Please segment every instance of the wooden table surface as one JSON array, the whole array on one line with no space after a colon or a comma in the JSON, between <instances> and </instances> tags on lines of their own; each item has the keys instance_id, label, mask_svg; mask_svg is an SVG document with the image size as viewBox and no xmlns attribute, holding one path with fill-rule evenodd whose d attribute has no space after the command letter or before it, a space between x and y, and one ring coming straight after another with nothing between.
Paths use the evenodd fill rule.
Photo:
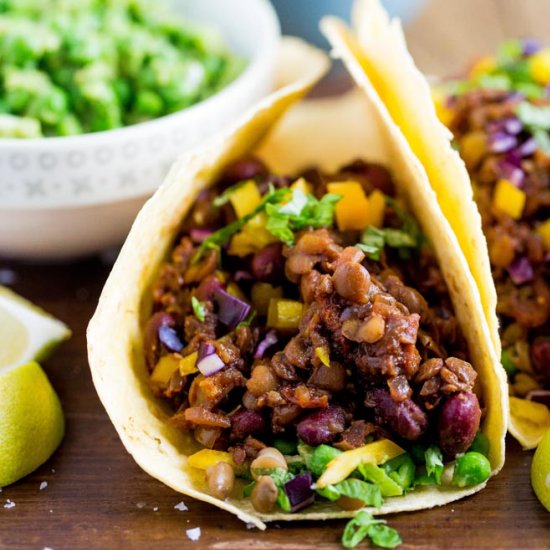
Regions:
<instances>
[{"instance_id":1,"label":"wooden table surface","mask_svg":"<svg viewBox=\"0 0 550 550\"><path fill-rule=\"evenodd\" d=\"M12 288L67 322L73 331L73 338L63 345L44 366L62 401L67 421L67 432L61 447L49 461L24 480L3 489L0 495L0 548L31 550L49 548L56 550L130 548L210 548L220 550L338 548L344 521L271 525L267 533L249 529L235 517L177 493L145 474L125 451L98 399L92 384L86 356L85 329L110 268L109 262L98 257L65 264L33 265L0 259L0 280L13 276ZM524 452L510 439L504 471L479 494L439 509L392 516L389 521L403 536L405 548L550 548L550 516L537 501L529 482L529 470L532 454ZM537 18L537 14L550 13L550 2L535 0L460 0L434 0L408 30L411 46L422 67L431 72L449 75L463 65L465 56L492 47L506 33L513 33L517 22L519 35L547 26L548 18ZM186 529L201 527L201 540L192 543L186 536ZM521 5L525 11L513 21L509 20L511 7ZM179 511L173 507L183 500L189 511ZM491 33L482 33L489 21L493 21ZM12 509L2 507L8 499L16 504ZM493 32L498 14L498 30ZM45 480L48 487L39 490ZM456 54L462 47L463 57ZM470 32L466 41L462 35Z\"/></svg>"}]
</instances>

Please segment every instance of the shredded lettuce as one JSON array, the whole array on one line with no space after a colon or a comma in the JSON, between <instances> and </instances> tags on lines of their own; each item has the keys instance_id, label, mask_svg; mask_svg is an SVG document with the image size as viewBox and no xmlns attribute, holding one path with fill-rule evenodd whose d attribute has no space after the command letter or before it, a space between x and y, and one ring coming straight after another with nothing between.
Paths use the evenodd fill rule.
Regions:
<instances>
[{"instance_id":1,"label":"shredded lettuce","mask_svg":"<svg viewBox=\"0 0 550 550\"><path fill-rule=\"evenodd\" d=\"M200 322L204 322L205 320L206 313L206 309L203 303L200 301L194 296L192 296L191 299L191 303L195 316Z\"/></svg>"}]
</instances>

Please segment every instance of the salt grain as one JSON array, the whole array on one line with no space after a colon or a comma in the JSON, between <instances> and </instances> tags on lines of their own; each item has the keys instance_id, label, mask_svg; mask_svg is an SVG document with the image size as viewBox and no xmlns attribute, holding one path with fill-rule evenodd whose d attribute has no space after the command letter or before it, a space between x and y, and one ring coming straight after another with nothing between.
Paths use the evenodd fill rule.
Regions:
<instances>
[{"instance_id":1,"label":"salt grain","mask_svg":"<svg viewBox=\"0 0 550 550\"><path fill-rule=\"evenodd\" d=\"M4 503L4 508L6 509L10 509L15 507L16 506L15 502L14 502L9 499L8 498L5 504Z\"/></svg>"},{"instance_id":2,"label":"salt grain","mask_svg":"<svg viewBox=\"0 0 550 550\"><path fill-rule=\"evenodd\" d=\"M143 509L146 505L146 503L144 502L140 502L136 503L137 508L139 509Z\"/></svg>"},{"instance_id":3,"label":"salt grain","mask_svg":"<svg viewBox=\"0 0 550 550\"><path fill-rule=\"evenodd\" d=\"M251 523L246 523L246 528L249 529L254 529L256 527L255 524Z\"/></svg>"},{"instance_id":4,"label":"salt grain","mask_svg":"<svg viewBox=\"0 0 550 550\"><path fill-rule=\"evenodd\" d=\"M5 268L1 269L0 270L0 284L9 286L10 285L14 284L17 280L17 274L13 270Z\"/></svg>"},{"instance_id":5,"label":"salt grain","mask_svg":"<svg viewBox=\"0 0 550 550\"><path fill-rule=\"evenodd\" d=\"M181 502L180 502L174 506L174 510L175 509L182 512L188 511L188 508L182 500Z\"/></svg>"},{"instance_id":6,"label":"salt grain","mask_svg":"<svg viewBox=\"0 0 550 550\"><path fill-rule=\"evenodd\" d=\"M46 481L42 481L40 484L39 489L41 491L48 487L48 482Z\"/></svg>"},{"instance_id":7,"label":"salt grain","mask_svg":"<svg viewBox=\"0 0 550 550\"><path fill-rule=\"evenodd\" d=\"M195 541L199 540L201 536L201 531L200 526L196 528L186 530L186 532L187 536L190 540Z\"/></svg>"},{"instance_id":8,"label":"salt grain","mask_svg":"<svg viewBox=\"0 0 550 550\"><path fill-rule=\"evenodd\" d=\"M55 550L52 548L48 547L44 547L44 549L42 550Z\"/></svg>"},{"instance_id":9,"label":"salt grain","mask_svg":"<svg viewBox=\"0 0 550 550\"><path fill-rule=\"evenodd\" d=\"M159 508L156 506L154 508L153 506L153 511L156 512L157 512Z\"/></svg>"}]
</instances>

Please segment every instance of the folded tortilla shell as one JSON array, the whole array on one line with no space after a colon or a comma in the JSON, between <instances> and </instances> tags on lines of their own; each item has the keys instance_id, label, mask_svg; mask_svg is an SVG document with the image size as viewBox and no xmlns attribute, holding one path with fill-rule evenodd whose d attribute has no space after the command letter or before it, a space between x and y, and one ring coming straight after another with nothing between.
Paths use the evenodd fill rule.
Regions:
<instances>
[{"instance_id":1,"label":"folded tortilla shell","mask_svg":"<svg viewBox=\"0 0 550 550\"><path fill-rule=\"evenodd\" d=\"M171 413L165 403L153 397L148 385L148 375L143 356L143 327L151 311L150 291L162 263L169 254L180 223L199 191L213 183L224 165L248 152L256 151L274 171L294 171L313 163L330 170L359 156L386 164L394 174L396 182L428 236L435 244L456 308L463 309L469 325L463 324L481 378L491 363L491 351L486 344L486 330L481 322L481 305L475 302L471 277L466 276L467 270L455 257L456 241L439 208L433 191L419 180L416 166L406 160L381 118L379 112L361 90L337 99L310 100L294 107L283 115L286 108L305 93L328 64L323 55L297 41L285 44L284 62L287 69L298 63L289 83L252 109L240 123L201 149L179 159L162 186L143 208L137 218L102 293L97 310L88 328L88 351L94 384L105 407L126 448L145 471L179 492L218 506L263 529L266 521L339 518L352 516L356 513L340 510L330 503L317 504L302 512L293 514L277 513L267 515L256 513L248 499L232 498L222 501L208 495L203 473L187 465L187 456L200 449L193 437L170 426L167 421ZM424 487L402 497L387 498L382 508L372 513L387 513L428 508L447 503L478 491L486 484L461 489L450 487ZM484 382L483 389L487 415L483 428L491 441L493 469L500 469L503 445L498 386L493 393Z\"/></svg>"},{"instance_id":2,"label":"folded tortilla shell","mask_svg":"<svg viewBox=\"0 0 550 550\"><path fill-rule=\"evenodd\" d=\"M353 33L337 18L326 18L321 22L322 29L333 46L336 56L341 57L357 83L369 94L377 95L383 103L386 121L406 139L401 139L404 155L416 156L422 166L423 176L435 191L439 205L455 234L480 293L483 310L496 357L500 358L501 348L496 311L496 291L492 276L486 240L482 230L481 217L473 198L473 192L468 172L458 153L451 146L452 134L438 119L431 96L430 87L423 74L419 71L407 49L405 38L399 21L390 19L378 0L356 0L353 11ZM502 406L505 413L505 421L512 434L522 442L521 434L515 428L509 416L508 399L504 396ZM502 387L508 387L506 374L498 359L494 364L496 383Z\"/></svg>"}]
</instances>

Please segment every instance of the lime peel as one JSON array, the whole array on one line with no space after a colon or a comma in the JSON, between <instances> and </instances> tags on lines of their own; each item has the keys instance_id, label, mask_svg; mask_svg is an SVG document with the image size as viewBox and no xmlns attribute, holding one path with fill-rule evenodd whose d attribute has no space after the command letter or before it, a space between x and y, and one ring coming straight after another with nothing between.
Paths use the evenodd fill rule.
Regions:
<instances>
[{"instance_id":1,"label":"lime peel","mask_svg":"<svg viewBox=\"0 0 550 550\"><path fill-rule=\"evenodd\" d=\"M65 425L60 401L43 370L37 362L31 362L0 373L0 395L2 395L2 414L0 414L0 488L13 483L36 469L48 459L58 446L63 438Z\"/></svg>"},{"instance_id":2,"label":"lime peel","mask_svg":"<svg viewBox=\"0 0 550 550\"><path fill-rule=\"evenodd\" d=\"M543 437L534 454L531 466L531 483L534 491L542 505L550 512L550 429L548 429Z\"/></svg>"}]
</instances>

